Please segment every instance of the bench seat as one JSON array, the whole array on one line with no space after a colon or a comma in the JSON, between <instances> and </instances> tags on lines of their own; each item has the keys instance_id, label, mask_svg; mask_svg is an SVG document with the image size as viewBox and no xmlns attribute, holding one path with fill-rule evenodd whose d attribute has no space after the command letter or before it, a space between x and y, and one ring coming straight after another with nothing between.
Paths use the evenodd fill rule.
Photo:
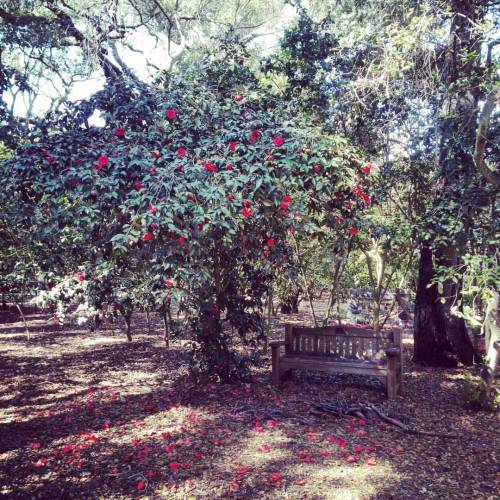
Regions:
<instances>
[{"instance_id":1,"label":"bench seat","mask_svg":"<svg viewBox=\"0 0 500 500\"><path fill-rule=\"evenodd\" d=\"M402 377L401 332L397 330L380 332L354 327L331 327L311 328L299 326L285 325L285 341L277 341L271 342L273 369L273 382L279 386L281 382L289 377L293 369L311 370L332 373L356 374L376 377L384 383L389 398L402 394ZM282 357L279 352L281 346L285 346L285 353Z\"/></svg>"}]
</instances>

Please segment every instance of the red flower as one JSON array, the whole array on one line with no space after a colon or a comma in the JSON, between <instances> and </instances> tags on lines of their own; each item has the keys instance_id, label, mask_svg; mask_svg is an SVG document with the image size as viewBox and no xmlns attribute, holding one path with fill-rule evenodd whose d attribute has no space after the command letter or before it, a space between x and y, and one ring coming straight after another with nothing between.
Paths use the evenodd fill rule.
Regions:
<instances>
[{"instance_id":1,"label":"red flower","mask_svg":"<svg viewBox=\"0 0 500 500\"><path fill-rule=\"evenodd\" d=\"M136 185L136 190L140 192L143 189L144 185L140 182L139 181Z\"/></svg>"},{"instance_id":2,"label":"red flower","mask_svg":"<svg viewBox=\"0 0 500 500\"><path fill-rule=\"evenodd\" d=\"M371 196L367 194L363 194L363 199L366 204L369 205L371 201Z\"/></svg>"},{"instance_id":3,"label":"red flower","mask_svg":"<svg viewBox=\"0 0 500 500\"><path fill-rule=\"evenodd\" d=\"M123 128L117 128L115 131L115 136L119 138L123 138L125 135L125 129Z\"/></svg>"},{"instance_id":4,"label":"red flower","mask_svg":"<svg viewBox=\"0 0 500 500\"><path fill-rule=\"evenodd\" d=\"M179 236L177 240L179 244L184 245L186 241L185 237L181 236Z\"/></svg>"},{"instance_id":5,"label":"red flower","mask_svg":"<svg viewBox=\"0 0 500 500\"><path fill-rule=\"evenodd\" d=\"M366 163L361 169L361 172L365 174L369 174L371 171L372 165L370 163Z\"/></svg>"},{"instance_id":6,"label":"red flower","mask_svg":"<svg viewBox=\"0 0 500 500\"><path fill-rule=\"evenodd\" d=\"M249 138L249 142L254 143L258 140L260 133L260 131L258 130L252 130L250 133Z\"/></svg>"},{"instance_id":7,"label":"red flower","mask_svg":"<svg viewBox=\"0 0 500 500\"><path fill-rule=\"evenodd\" d=\"M357 457L353 455L349 455L345 457L345 461L349 463L353 463L357 462Z\"/></svg>"},{"instance_id":8,"label":"red flower","mask_svg":"<svg viewBox=\"0 0 500 500\"><path fill-rule=\"evenodd\" d=\"M155 151L154 150L151 154L151 155L154 159L158 159L161 155L159 152Z\"/></svg>"},{"instance_id":9,"label":"red flower","mask_svg":"<svg viewBox=\"0 0 500 500\"><path fill-rule=\"evenodd\" d=\"M358 422L359 426L363 427L367 425L367 422L363 419L359 419Z\"/></svg>"},{"instance_id":10,"label":"red flower","mask_svg":"<svg viewBox=\"0 0 500 500\"><path fill-rule=\"evenodd\" d=\"M282 199L282 203L286 203L288 204L292 202L292 197L289 195L284 195Z\"/></svg>"},{"instance_id":11,"label":"red flower","mask_svg":"<svg viewBox=\"0 0 500 500\"><path fill-rule=\"evenodd\" d=\"M101 156L98 160L98 162L96 166L95 167L96 170L100 170L107 166L108 162L108 157L106 156Z\"/></svg>"},{"instance_id":12,"label":"red flower","mask_svg":"<svg viewBox=\"0 0 500 500\"><path fill-rule=\"evenodd\" d=\"M30 444L30 448L34 450L36 450L40 449L41 445L39 442L31 442Z\"/></svg>"},{"instance_id":13,"label":"red flower","mask_svg":"<svg viewBox=\"0 0 500 500\"><path fill-rule=\"evenodd\" d=\"M270 478L274 483L278 484L281 482L282 478L281 473L277 472L275 472L270 474Z\"/></svg>"},{"instance_id":14,"label":"red flower","mask_svg":"<svg viewBox=\"0 0 500 500\"><path fill-rule=\"evenodd\" d=\"M355 186L352 190L353 194L357 196L363 196L364 194L362 190L359 186Z\"/></svg>"},{"instance_id":15,"label":"red flower","mask_svg":"<svg viewBox=\"0 0 500 500\"><path fill-rule=\"evenodd\" d=\"M280 136L278 136L274 138L273 142L276 147L281 147L284 143L284 139Z\"/></svg>"},{"instance_id":16,"label":"red flower","mask_svg":"<svg viewBox=\"0 0 500 500\"><path fill-rule=\"evenodd\" d=\"M218 169L215 164L206 162L208 163L204 163L204 169L208 171L213 173L217 173L218 171Z\"/></svg>"},{"instance_id":17,"label":"red flower","mask_svg":"<svg viewBox=\"0 0 500 500\"><path fill-rule=\"evenodd\" d=\"M231 171L233 170L233 166L231 165L227 165L225 168L226 171Z\"/></svg>"},{"instance_id":18,"label":"red flower","mask_svg":"<svg viewBox=\"0 0 500 500\"><path fill-rule=\"evenodd\" d=\"M156 174L157 173L157 169L155 167L151 167L150 170L150 171L152 174Z\"/></svg>"},{"instance_id":19,"label":"red flower","mask_svg":"<svg viewBox=\"0 0 500 500\"><path fill-rule=\"evenodd\" d=\"M165 284L167 287L168 288L173 288L174 284L172 280L168 279L166 281L165 279Z\"/></svg>"},{"instance_id":20,"label":"red flower","mask_svg":"<svg viewBox=\"0 0 500 500\"><path fill-rule=\"evenodd\" d=\"M243 96L238 94L238 95L235 96L234 99L235 102L241 102L243 100Z\"/></svg>"},{"instance_id":21,"label":"red flower","mask_svg":"<svg viewBox=\"0 0 500 500\"><path fill-rule=\"evenodd\" d=\"M146 486L144 481L139 481L136 485L137 490L144 490Z\"/></svg>"},{"instance_id":22,"label":"red flower","mask_svg":"<svg viewBox=\"0 0 500 500\"><path fill-rule=\"evenodd\" d=\"M269 247L273 247L275 244L275 240L271 238L267 240L266 245Z\"/></svg>"},{"instance_id":23,"label":"red flower","mask_svg":"<svg viewBox=\"0 0 500 500\"><path fill-rule=\"evenodd\" d=\"M174 472L178 471L181 466L182 465L178 462L171 462L169 465L171 471Z\"/></svg>"},{"instance_id":24,"label":"red flower","mask_svg":"<svg viewBox=\"0 0 500 500\"><path fill-rule=\"evenodd\" d=\"M167 120L171 121L175 119L176 117L176 110L172 108L168 108L165 113L165 116Z\"/></svg>"},{"instance_id":25,"label":"red flower","mask_svg":"<svg viewBox=\"0 0 500 500\"><path fill-rule=\"evenodd\" d=\"M186 155L186 151L185 148L181 147L179 148L178 148L177 152L177 156L182 158L183 157Z\"/></svg>"},{"instance_id":26,"label":"red flower","mask_svg":"<svg viewBox=\"0 0 500 500\"><path fill-rule=\"evenodd\" d=\"M357 228L351 227L348 231L350 235L354 236L355 235L359 233L357 232L359 232Z\"/></svg>"},{"instance_id":27,"label":"red flower","mask_svg":"<svg viewBox=\"0 0 500 500\"><path fill-rule=\"evenodd\" d=\"M147 211L153 214L155 214L159 211L158 210L150 201L148 205Z\"/></svg>"},{"instance_id":28,"label":"red flower","mask_svg":"<svg viewBox=\"0 0 500 500\"><path fill-rule=\"evenodd\" d=\"M234 152L236 148L237 144L237 142L235 141L231 141L229 144L229 148L231 152Z\"/></svg>"},{"instance_id":29,"label":"red flower","mask_svg":"<svg viewBox=\"0 0 500 500\"><path fill-rule=\"evenodd\" d=\"M47 459L46 457L40 457L38 461L33 463L34 466L38 468L46 465Z\"/></svg>"},{"instance_id":30,"label":"red flower","mask_svg":"<svg viewBox=\"0 0 500 500\"><path fill-rule=\"evenodd\" d=\"M243 207L247 208L251 206L251 202L248 200L243 200L242 204L243 206Z\"/></svg>"},{"instance_id":31,"label":"red flower","mask_svg":"<svg viewBox=\"0 0 500 500\"><path fill-rule=\"evenodd\" d=\"M314 167L314 171L319 174L320 172L321 174L321 165L317 164Z\"/></svg>"},{"instance_id":32,"label":"red flower","mask_svg":"<svg viewBox=\"0 0 500 500\"><path fill-rule=\"evenodd\" d=\"M83 273L79 272L76 274L76 278L79 282L83 282L85 279L85 275Z\"/></svg>"},{"instance_id":33,"label":"red flower","mask_svg":"<svg viewBox=\"0 0 500 500\"><path fill-rule=\"evenodd\" d=\"M235 196L231 194L230 193L227 197L227 198L229 201L233 201L235 198Z\"/></svg>"},{"instance_id":34,"label":"red flower","mask_svg":"<svg viewBox=\"0 0 500 500\"><path fill-rule=\"evenodd\" d=\"M142 237L143 241L150 241L153 237L154 236L150 233L149 232L145 233Z\"/></svg>"},{"instance_id":35,"label":"red flower","mask_svg":"<svg viewBox=\"0 0 500 500\"><path fill-rule=\"evenodd\" d=\"M242 216L245 218L251 217L253 214L253 210L248 208L243 208L242 212Z\"/></svg>"}]
</instances>

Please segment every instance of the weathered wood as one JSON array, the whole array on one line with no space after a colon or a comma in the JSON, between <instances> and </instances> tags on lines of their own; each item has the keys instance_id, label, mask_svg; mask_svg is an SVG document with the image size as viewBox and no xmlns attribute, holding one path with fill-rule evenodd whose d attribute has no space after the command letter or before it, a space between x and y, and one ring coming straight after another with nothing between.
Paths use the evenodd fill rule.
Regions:
<instances>
[{"instance_id":1,"label":"weathered wood","mask_svg":"<svg viewBox=\"0 0 500 500\"><path fill-rule=\"evenodd\" d=\"M285 327L285 341L271 343L273 359L273 382L277 385L290 375L292 369L304 369L320 371L331 373L343 373L375 376L383 382L389 399L402 394L403 385L402 376L402 335L400 330L395 330L380 332L363 328L337 326L316 328L296 326L288 324ZM279 350L280 345L285 345L285 355L280 357ZM381 352L385 352L385 357L381 357Z\"/></svg>"}]
</instances>

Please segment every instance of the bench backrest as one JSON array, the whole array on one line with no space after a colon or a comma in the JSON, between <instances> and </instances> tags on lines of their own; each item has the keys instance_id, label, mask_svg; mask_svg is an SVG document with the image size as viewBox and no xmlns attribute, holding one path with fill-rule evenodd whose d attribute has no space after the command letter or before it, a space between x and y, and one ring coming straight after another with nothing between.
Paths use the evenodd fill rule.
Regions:
<instances>
[{"instance_id":1,"label":"bench backrest","mask_svg":"<svg viewBox=\"0 0 500 500\"><path fill-rule=\"evenodd\" d=\"M402 336L401 331L397 329L378 332L370 329L343 326L311 327L294 326L290 324L285 324L285 351L287 356L315 356L350 359L365 360L373 359L378 355L379 351L390 345L401 347Z\"/></svg>"}]
</instances>

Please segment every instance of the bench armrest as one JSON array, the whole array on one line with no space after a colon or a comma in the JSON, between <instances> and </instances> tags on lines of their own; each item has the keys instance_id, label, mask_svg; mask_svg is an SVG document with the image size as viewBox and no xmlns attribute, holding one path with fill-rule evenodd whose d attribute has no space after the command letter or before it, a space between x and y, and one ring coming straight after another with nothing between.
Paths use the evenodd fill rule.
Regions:
<instances>
[{"instance_id":1,"label":"bench armrest","mask_svg":"<svg viewBox=\"0 0 500 500\"><path fill-rule=\"evenodd\" d=\"M280 347L285 345L285 341L283 340L279 341L271 341L269 344L270 348L274 350L279 348Z\"/></svg>"},{"instance_id":2,"label":"bench armrest","mask_svg":"<svg viewBox=\"0 0 500 500\"><path fill-rule=\"evenodd\" d=\"M401 355L401 351L400 348L393 346L391 346L384 349L384 350L387 357L396 357Z\"/></svg>"}]
</instances>

